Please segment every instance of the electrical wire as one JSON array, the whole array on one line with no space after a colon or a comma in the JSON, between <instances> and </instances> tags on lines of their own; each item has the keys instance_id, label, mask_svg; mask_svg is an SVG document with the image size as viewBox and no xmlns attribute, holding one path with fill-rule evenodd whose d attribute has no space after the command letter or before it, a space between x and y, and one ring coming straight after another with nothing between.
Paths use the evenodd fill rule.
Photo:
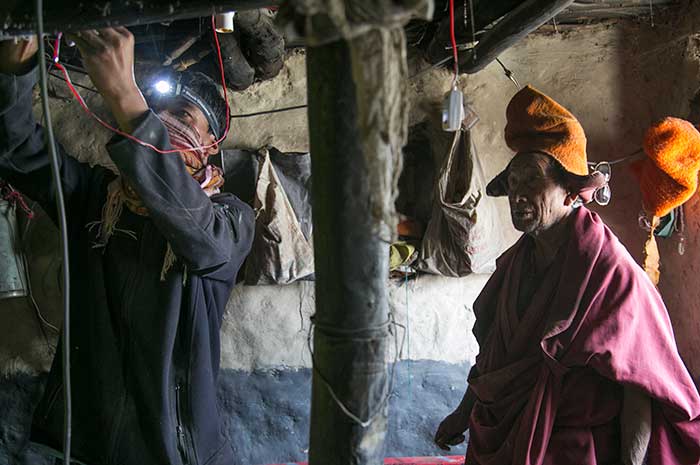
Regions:
<instances>
[{"instance_id":1,"label":"electrical wire","mask_svg":"<svg viewBox=\"0 0 700 465\"><path fill-rule=\"evenodd\" d=\"M477 56L476 45L476 30L474 10L473 4L473 0L469 0L470 17L472 37L472 43L474 44L472 60L476 60Z\"/></svg>"},{"instance_id":2,"label":"electrical wire","mask_svg":"<svg viewBox=\"0 0 700 465\"><path fill-rule=\"evenodd\" d=\"M73 83L74 86L85 90L94 93L100 93L96 89L83 85L77 83ZM52 73L54 72L49 72L49 76L56 78L64 82L64 77L58 74Z\"/></svg>"},{"instance_id":3,"label":"electrical wire","mask_svg":"<svg viewBox=\"0 0 700 465\"><path fill-rule=\"evenodd\" d=\"M626 162L631 161L642 158L644 156L643 149L641 148L627 156L617 159L610 161L592 162L588 162L589 167L593 167L598 165L602 163L606 163L611 166Z\"/></svg>"},{"instance_id":4,"label":"electrical wire","mask_svg":"<svg viewBox=\"0 0 700 465\"><path fill-rule=\"evenodd\" d=\"M424 69L417 72L407 79L412 80L428 72L438 68L439 67L453 59L451 56L448 56L429 66Z\"/></svg>"},{"instance_id":5,"label":"electrical wire","mask_svg":"<svg viewBox=\"0 0 700 465\"><path fill-rule=\"evenodd\" d=\"M262 111L251 113L245 114L231 115L231 119L238 118L242 118L253 117L268 114L290 111L298 109L306 108L308 107L307 103L302 105L299 105L270 110Z\"/></svg>"},{"instance_id":6,"label":"electrical wire","mask_svg":"<svg viewBox=\"0 0 700 465\"><path fill-rule=\"evenodd\" d=\"M62 347L64 411L63 459L65 465L70 465L71 447L72 400L70 366L70 270L68 243L68 231L64 197L61 182L59 161L55 137L53 131L49 105L48 84L48 72L46 66L45 47L44 43L43 0L36 0L37 38L39 50L38 54L40 73L40 84L47 142L51 160L51 170L56 192L56 204L60 235L63 262L62 266L63 284L63 343ZM56 47L53 53L57 55L58 51Z\"/></svg>"},{"instance_id":7,"label":"electrical wire","mask_svg":"<svg viewBox=\"0 0 700 465\"><path fill-rule=\"evenodd\" d=\"M63 73L64 79L71 92L82 108L86 112L101 125L111 131L123 137L148 148L158 153L163 154L178 153L182 151L178 149L163 150L128 133L120 130L109 124L93 112L87 105L75 87L71 80L67 70L58 59L58 49L56 46L54 52L54 65ZM220 44L215 25L215 16L211 16L212 30L217 52L221 82L223 89L223 97L226 102L226 126L223 134L218 140L211 144L193 148L196 150L202 150L217 146L225 140L228 135L230 127L230 107L228 99L223 66L223 61Z\"/></svg>"},{"instance_id":8,"label":"electrical wire","mask_svg":"<svg viewBox=\"0 0 700 465\"><path fill-rule=\"evenodd\" d=\"M459 75L459 66L457 45L456 41L455 32L455 13L454 0L450 0L449 4L450 26L450 40L451 40L453 56L454 83L455 85Z\"/></svg>"}]
</instances>

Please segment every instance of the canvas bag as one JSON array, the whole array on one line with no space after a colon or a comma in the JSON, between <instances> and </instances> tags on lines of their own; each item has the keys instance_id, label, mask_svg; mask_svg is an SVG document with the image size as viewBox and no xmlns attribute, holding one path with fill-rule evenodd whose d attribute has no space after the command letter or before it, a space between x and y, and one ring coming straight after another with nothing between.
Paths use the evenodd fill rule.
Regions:
<instances>
[{"instance_id":1,"label":"canvas bag","mask_svg":"<svg viewBox=\"0 0 700 465\"><path fill-rule=\"evenodd\" d=\"M448 154L444 159L435 184L433 211L422 242L420 257L416 266L419 271L451 277L459 277L474 273L488 273L495 271L495 260L506 247L501 226L498 221L499 214L494 200L485 196L487 181L473 142L471 131L463 126L461 131L456 131Z\"/></svg>"},{"instance_id":2,"label":"canvas bag","mask_svg":"<svg viewBox=\"0 0 700 465\"><path fill-rule=\"evenodd\" d=\"M311 276L314 271L314 263L312 239L305 237L301 226L270 156L270 151L265 148L258 153L258 174L253 199L253 208L255 212L255 234L251 252L246 262L245 284L287 284Z\"/></svg>"}]
</instances>

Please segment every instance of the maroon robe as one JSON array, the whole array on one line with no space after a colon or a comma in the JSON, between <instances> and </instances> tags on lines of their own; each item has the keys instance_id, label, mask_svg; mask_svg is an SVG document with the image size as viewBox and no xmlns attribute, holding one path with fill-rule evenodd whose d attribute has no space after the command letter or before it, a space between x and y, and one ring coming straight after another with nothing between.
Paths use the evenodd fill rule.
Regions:
<instances>
[{"instance_id":1,"label":"maroon robe","mask_svg":"<svg viewBox=\"0 0 700 465\"><path fill-rule=\"evenodd\" d=\"M474 332L481 349L469 378L469 384L477 399L470 417L470 433L466 465L601 465L620 464L620 418L624 386L636 387L652 400L652 428L648 454L648 465L700 464L700 396L677 351L668 313L655 287L623 246L597 215L585 208L579 208L570 220L570 239L561 249L529 303L519 313L517 308L520 278L527 272L522 266L529 242L526 235L498 259L497 269L475 303L476 322Z\"/></svg>"}]
</instances>

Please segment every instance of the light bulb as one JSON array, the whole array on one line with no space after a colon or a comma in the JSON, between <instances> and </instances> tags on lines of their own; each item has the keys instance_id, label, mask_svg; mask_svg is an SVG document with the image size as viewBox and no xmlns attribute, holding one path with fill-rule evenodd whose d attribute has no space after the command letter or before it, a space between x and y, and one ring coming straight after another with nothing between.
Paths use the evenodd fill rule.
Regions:
<instances>
[{"instance_id":1,"label":"light bulb","mask_svg":"<svg viewBox=\"0 0 700 465\"><path fill-rule=\"evenodd\" d=\"M160 80L154 86L157 91L162 94L166 94L171 92L172 88L172 86L170 82L166 80Z\"/></svg>"}]
</instances>

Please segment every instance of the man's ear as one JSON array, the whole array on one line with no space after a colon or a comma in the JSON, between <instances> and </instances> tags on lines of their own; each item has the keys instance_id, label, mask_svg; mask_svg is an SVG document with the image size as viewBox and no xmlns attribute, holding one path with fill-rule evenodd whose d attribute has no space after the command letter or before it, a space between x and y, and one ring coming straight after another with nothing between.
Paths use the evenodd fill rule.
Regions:
<instances>
[{"instance_id":1,"label":"man's ear","mask_svg":"<svg viewBox=\"0 0 700 465\"><path fill-rule=\"evenodd\" d=\"M564 205L568 207L569 207L574 204L574 202L578 199L578 195L571 194L567 194L567 195L564 201Z\"/></svg>"}]
</instances>

